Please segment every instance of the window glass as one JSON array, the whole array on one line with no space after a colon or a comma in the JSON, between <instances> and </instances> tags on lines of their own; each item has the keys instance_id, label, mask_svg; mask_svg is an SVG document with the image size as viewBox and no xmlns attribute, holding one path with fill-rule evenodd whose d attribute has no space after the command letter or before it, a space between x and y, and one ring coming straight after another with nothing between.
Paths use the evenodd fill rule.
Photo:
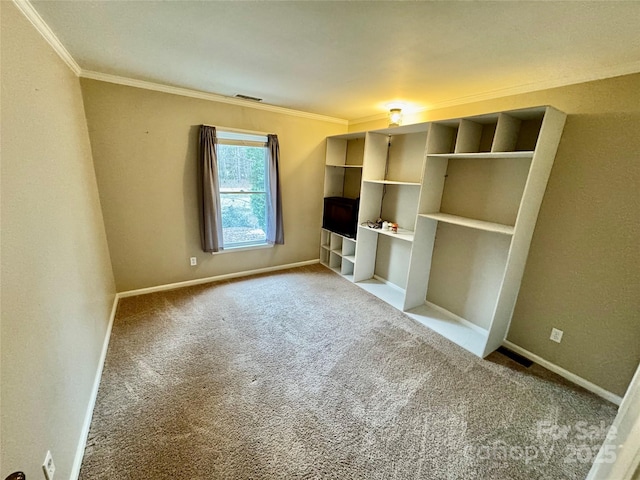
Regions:
<instances>
[{"instance_id":1,"label":"window glass","mask_svg":"<svg viewBox=\"0 0 640 480\"><path fill-rule=\"evenodd\" d=\"M243 140L241 134L234 134L235 139L224 139L224 132L221 132L217 151L218 157L218 169L222 217L223 243L224 248L266 244L267 208L267 150L264 143L256 142L253 137L248 140Z\"/></svg>"}]
</instances>

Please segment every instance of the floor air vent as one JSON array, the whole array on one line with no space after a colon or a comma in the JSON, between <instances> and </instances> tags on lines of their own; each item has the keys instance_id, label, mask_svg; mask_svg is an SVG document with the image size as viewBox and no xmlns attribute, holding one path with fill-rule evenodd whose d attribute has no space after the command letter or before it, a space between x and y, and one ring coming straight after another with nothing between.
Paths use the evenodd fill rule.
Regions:
<instances>
[{"instance_id":1,"label":"floor air vent","mask_svg":"<svg viewBox=\"0 0 640 480\"><path fill-rule=\"evenodd\" d=\"M511 359L527 368L529 368L533 363L532 361L506 348L501 346L496 350Z\"/></svg>"}]
</instances>

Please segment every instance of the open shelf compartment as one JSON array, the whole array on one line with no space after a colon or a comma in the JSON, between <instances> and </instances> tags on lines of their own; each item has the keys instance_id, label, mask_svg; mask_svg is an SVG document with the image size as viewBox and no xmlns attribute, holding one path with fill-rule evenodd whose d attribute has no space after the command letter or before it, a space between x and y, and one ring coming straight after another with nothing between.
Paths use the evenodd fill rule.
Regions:
<instances>
[{"instance_id":1,"label":"open shelf compartment","mask_svg":"<svg viewBox=\"0 0 640 480\"><path fill-rule=\"evenodd\" d=\"M358 233L358 247L356 251L356 258L354 274L354 279L356 283L376 278L388 283L394 287L403 291L406 288L412 242L398 241L398 235L403 235L360 226Z\"/></svg>"},{"instance_id":2,"label":"open shelf compartment","mask_svg":"<svg viewBox=\"0 0 640 480\"><path fill-rule=\"evenodd\" d=\"M320 263L328 267L353 282L354 265L355 263L356 240L331 231L326 229L321 229Z\"/></svg>"},{"instance_id":3,"label":"open shelf compartment","mask_svg":"<svg viewBox=\"0 0 640 480\"><path fill-rule=\"evenodd\" d=\"M487 331L465 321L451 313L433 304L426 302L421 305L405 312L409 316L418 322L476 355L482 358L488 335Z\"/></svg>"},{"instance_id":4,"label":"open shelf compartment","mask_svg":"<svg viewBox=\"0 0 640 480\"><path fill-rule=\"evenodd\" d=\"M474 227L473 220L479 221L475 225L481 228L482 222L510 227L515 226L532 164L532 152L502 153L490 153L451 154L428 154L425 163L425 181L421 189L418 213L426 215L443 214L442 220L456 217L469 219L468 226ZM496 231L502 230L506 233L512 233L496 227ZM453 222L461 224L459 219Z\"/></svg>"}]
</instances>

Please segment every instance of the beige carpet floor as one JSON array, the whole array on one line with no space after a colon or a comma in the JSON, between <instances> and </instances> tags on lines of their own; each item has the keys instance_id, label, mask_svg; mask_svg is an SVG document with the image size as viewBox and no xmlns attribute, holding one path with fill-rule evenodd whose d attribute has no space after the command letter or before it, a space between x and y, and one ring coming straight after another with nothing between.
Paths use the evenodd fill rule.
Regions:
<instances>
[{"instance_id":1,"label":"beige carpet floor","mask_svg":"<svg viewBox=\"0 0 640 480\"><path fill-rule=\"evenodd\" d=\"M81 480L112 479L583 479L616 411L615 406L539 367L526 368L496 352L482 361L323 267L313 266L270 274L123 299L119 305L80 476Z\"/></svg>"}]
</instances>

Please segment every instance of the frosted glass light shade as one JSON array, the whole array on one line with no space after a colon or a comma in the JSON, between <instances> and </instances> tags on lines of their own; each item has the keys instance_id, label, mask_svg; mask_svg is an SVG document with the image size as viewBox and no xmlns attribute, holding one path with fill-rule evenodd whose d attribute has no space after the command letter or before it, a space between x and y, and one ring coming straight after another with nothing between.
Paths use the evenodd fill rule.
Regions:
<instances>
[{"instance_id":1,"label":"frosted glass light shade","mask_svg":"<svg viewBox=\"0 0 640 480\"><path fill-rule=\"evenodd\" d=\"M389 126L400 126L402 122L402 110L399 108L391 108L389 114Z\"/></svg>"}]
</instances>

